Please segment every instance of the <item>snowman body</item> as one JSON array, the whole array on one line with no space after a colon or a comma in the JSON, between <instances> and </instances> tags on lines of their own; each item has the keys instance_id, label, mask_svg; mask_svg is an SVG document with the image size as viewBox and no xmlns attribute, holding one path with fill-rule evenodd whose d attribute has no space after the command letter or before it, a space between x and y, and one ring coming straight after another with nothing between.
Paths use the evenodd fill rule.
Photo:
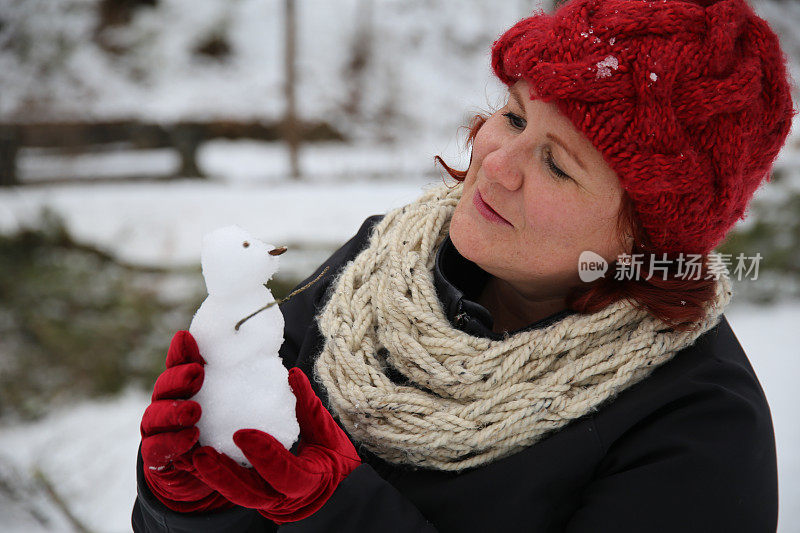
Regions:
<instances>
[{"instance_id":1,"label":"snowman body","mask_svg":"<svg viewBox=\"0 0 800 533\"><path fill-rule=\"evenodd\" d=\"M275 300L265 284L278 269L279 257L268 254L274 248L256 239L237 226L228 226L204 236L201 260L208 296L195 314L189 330L197 342L200 353L206 362L204 381L200 391L191 399L201 404L202 412L198 425L200 445L208 445L249 467L248 461L231 438L238 429L253 428L270 434L289 449L300 433L295 413L295 398L288 383L288 372L277 353L283 341L284 320L280 309L275 305L256 314L236 328L239 321Z\"/></svg>"}]
</instances>

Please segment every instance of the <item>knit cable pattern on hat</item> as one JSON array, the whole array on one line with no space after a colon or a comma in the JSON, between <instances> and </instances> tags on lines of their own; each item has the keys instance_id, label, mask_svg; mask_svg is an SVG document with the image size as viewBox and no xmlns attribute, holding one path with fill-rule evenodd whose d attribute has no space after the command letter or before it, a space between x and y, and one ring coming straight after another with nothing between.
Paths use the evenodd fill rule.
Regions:
<instances>
[{"instance_id":1,"label":"knit cable pattern on hat","mask_svg":"<svg viewBox=\"0 0 800 533\"><path fill-rule=\"evenodd\" d=\"M374 229L368 247L343 269L318 320L325 342L315 366L315 375L327 391L330 407L351 436L378 456L390 462L453 472L485 464L528 447L553 431L590 412L645 377L716 324L733 293L727 277L719 277L716 298L703 321L692 331L676 332L627 301L618 302L594 314L569 316L547 327L516 333L498 341L473 336L451 327L436 294L432 274L436 250L449 231L449 222L464 186L442 187L429 191L411 205L390 212ZM388 377L389 366L403 375L409 383L397 384Z\"/></svg>"},{"instance_id":2,"label":"knit cable pattern on hat","mask_svg":"<svg viewBox=\"0 0 800 533\"><path fill-rule=\"evenodd\" d=\"M509 86L523 78L531 83L531 97L554 103L601 153L627 191L656 252L707 253L720 242L737 220L745 217L747 204L763 180L768 180L771 167L790 130L793 110L785 58L776 35L744 0L698 1L665 0L575 0L561 6L552 16L540 12L515 24L492 45L492 66L496 75Z\"/></svg>"}]
</instances>

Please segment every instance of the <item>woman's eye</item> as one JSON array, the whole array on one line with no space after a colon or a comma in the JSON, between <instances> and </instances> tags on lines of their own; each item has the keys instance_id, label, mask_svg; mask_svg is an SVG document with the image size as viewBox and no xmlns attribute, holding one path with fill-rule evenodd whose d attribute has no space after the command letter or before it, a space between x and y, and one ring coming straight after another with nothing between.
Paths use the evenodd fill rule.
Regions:
<instances>
[{"instance_id":1,"label":"woman's eye","mask_svg":"<svg viewBox=\"0 0 800 533\"><path fill-rule=\"evenodd\" d=\"M508 112L503 114L504 117L506 117L510 125L515 128L520 130L524 129L526 125L526 121L522 118L514 113Z\"/></svg>"},{"instance_id":2,"label":"woman's eye","mask_svg":"<svg viewBox=\"0 0 800 533\"><path fill-rule=\"evenodd\" d=\"M555 177L560 180L567 180L572 178L557 166L552 156L552 153L549 149L545 151L545 161L548 167ZM509 124L514 128L520 130L524 130L526 126L526 120L512 112L507 112L502 115L507 118Z\"/></svg>"},{"instance_id":3,"label":"woman's eye","mask_svg":"<svg viewBox=\"0 0 800 533\"><path fill-rule=\"evenodd\" d=\"M563 180L571 179L571 177L557 166L554 161L550 150L546 150L545 155L545 159L547 164L549 168L556 178Z\"/></svg>"}]
</instances>

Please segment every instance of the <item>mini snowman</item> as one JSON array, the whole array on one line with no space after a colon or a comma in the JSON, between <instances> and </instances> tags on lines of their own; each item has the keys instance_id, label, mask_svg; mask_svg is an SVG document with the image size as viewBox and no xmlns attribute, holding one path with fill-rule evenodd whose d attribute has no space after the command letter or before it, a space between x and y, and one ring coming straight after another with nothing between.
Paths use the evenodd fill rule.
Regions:
<instances>
[{"instance_id":1,"label":"mini snowman","mask_svg":"<svg viewBox=\"0 0 800 533\"><path fill-rule=\"evenodd\" d=\"M265 284L278 269L280 255L285 249L277 249L256 239L238 226L228 226L204 235L201 254L202 271L209 295L194 315L189 331L196 340L200 353L207 363L202 388L192 399L201 405L202 414L198 424L200 445L209 445L246 466L251 466L240 449L234 444L232 436L239 429L254 428L270 434L289 449L298 437L299 427L295 413L295 398L288 382L288 372L279 358L278 351L283 341L284 319L277 305L262 309L275 300ZM244 317L250 317L237 327Z\"/></svg>"}]
</instances>

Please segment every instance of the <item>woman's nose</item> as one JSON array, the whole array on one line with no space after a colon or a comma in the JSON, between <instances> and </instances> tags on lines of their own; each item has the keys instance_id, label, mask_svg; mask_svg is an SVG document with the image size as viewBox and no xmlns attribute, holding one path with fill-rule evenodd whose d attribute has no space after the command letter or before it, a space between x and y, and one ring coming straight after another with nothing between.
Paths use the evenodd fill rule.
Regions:
<instances>
[{"instance_id":1,"label":"woman's nose","mask_svg":"<svg viewBox=\"0 0 800 533\"><path fill-rule=\"evenodd\" d=\"M514 156L509 150L501 148L496 150L489 154L484 158L483 165L484 174L488 180L496 183L509 190L515 190L521 187L523 180L523 175L522 170L518 164L516 164Z\"/></svg>"}]
</instances>

